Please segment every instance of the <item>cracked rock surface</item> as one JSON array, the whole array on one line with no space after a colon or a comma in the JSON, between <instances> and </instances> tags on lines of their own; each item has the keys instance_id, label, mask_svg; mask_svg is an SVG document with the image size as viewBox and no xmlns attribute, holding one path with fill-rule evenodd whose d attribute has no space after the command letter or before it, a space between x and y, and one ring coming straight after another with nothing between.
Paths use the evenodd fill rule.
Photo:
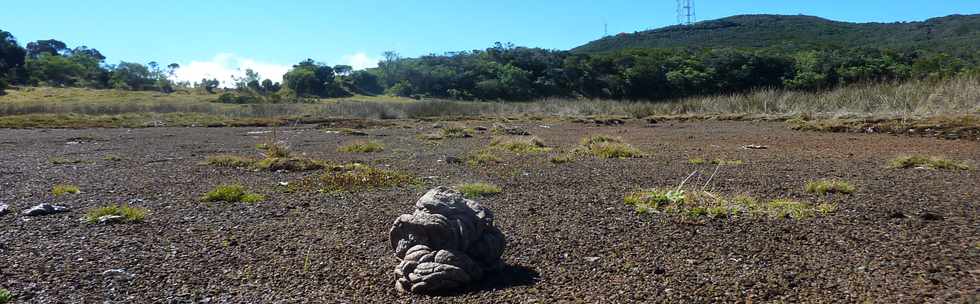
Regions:
<instances>
[{"instance_id":1,"label":"cracked rock surface","mask_svg":"<svg viewBox=\"0 0 980 304\"><path fill-rule=\"evenodd\" d=\"M427 293L449 291L460 288L483 278L485 273L498 270L503 266L501 258L505 245L504 235L494 226L492 212L474 201L464 198L461 193L446 187L437 187L424 194L415 204L416 210L411 214L403 214L396 219L390 231L390 242L395 254L401 261L394 271L397 278L396 287L400 292Z\"/></svg>"}]
</instances>

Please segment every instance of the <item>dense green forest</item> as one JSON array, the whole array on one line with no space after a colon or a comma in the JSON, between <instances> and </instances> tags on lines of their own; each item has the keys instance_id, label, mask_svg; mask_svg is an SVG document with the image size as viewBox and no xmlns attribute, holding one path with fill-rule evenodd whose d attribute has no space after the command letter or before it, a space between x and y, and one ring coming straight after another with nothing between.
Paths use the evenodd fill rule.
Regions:
<instances>
[{"instance_id":1,"label":"dense green forest","mask_svg":"<svg viewBox=\"0 0 980 304\"><path fill-rule=\"evenodd\" d=\"M796 51L827 47L839 48L873 47L904 51L913 50L937 51L955 55L975 53L980 42L980 15L955 15L931 19L921 22L877 23L857 23L839 22L811 16L759 15L741 15L720 19L700 22L692 25L679 25L628 34L624 33L600 39L573 49L573 52L589 53L604 52L633 48L662 48L685 47L712 48L722 47L773 48L788 51Z\"/></svg>"},{"instance_id":2,"label":"dense green forest","mask_svg":"<svg viewBox=\"0 0 980 304\"><path fill-rule=\"evenodd\" d=\"M189 88L219 94L216 100L228 103L297 102L314 100L307 97L333 97L386 94L419 98L520 101L554 97L636 100L658 100L699 95L742 93L764 88L799 90L823 90L854 83L903 81L915 79L937 80L967 74L980 75L977 16L952 16L916 23L882 24L854 24L829 21L813 17L787 16L738 16L687 26L677 26L641 33L635 36L607 38L571 51L521 47L498 43L487 49L403 58L393 52L386 52L376 68L356 71L345 65L332 66L309 59L294 65L279 84L250 71L235 80L234 89L220 89L218 80L206 79L193 83L173 82L173 74L181 66L123 62L109 65L100 51L84 46L70 47L57 40L42 40L28 43L22 47L11 33L0 31L0 88L7 84L42 86L108 88L170 92ZM635 38L658 35L668 38L646 39Z\"/></svg>"}]
</instances>

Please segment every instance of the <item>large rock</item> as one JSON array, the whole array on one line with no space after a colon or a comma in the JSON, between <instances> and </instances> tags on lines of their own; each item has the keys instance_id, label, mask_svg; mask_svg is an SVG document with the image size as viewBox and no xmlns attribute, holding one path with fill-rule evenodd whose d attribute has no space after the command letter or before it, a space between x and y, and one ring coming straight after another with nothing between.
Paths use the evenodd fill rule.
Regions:
<instances>
[{"instance_id":1,"label":"large rock","mask_svg":"<svg viewBox=\"0 0 980 304\"><path fill-rule=\"evenodd\" d=\"M57 206L45 203L43 203L26 210L21 213L25 216L40 216L58 213L67 212L68 208L61 206Z\"/></svg>"},{"instance_id":2,"label":"large rock","mask_svg":"<svg viewBox=\"0 0 980 304\"><path fill-rule=\"evenodd\" d=\"M492 212L474 201L465 199L461 193L446 187L439 187L429 191L417 201L413 214L405 214L398 217L390 230L390 242L395 255L402 261L394 271L397 277L396 288L402 292L425 293L449 291L460 288L483 278L485 273L498 270L503 266L501 258L505 245L504 235L494 226Z\"/></svg>"},{"instance_id":3,"label":"large rock","mask_svg":"<svg viewBox=\"0 0 980 304\"><path fill-rule=\"evenodd\" d=\"M6 204L0 203L0 216L4 215L8 212L9 208L10 207Z\"/></svg>"}]
</instances>

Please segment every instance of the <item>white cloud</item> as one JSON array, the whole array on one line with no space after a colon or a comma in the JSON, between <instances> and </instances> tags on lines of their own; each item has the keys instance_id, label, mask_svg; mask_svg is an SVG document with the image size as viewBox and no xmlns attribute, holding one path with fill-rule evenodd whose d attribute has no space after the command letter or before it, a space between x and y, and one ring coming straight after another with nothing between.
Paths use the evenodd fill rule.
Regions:
<instances>
[{"instance_id":1,"label":"white cloud","mask_svg":"<svg viewBox=\"0 0 980 304\"><path fill-rule=\"evenodd\" d=\"M373 58L363 52L358 52L353 54L343 56L342 60L343 64L349 65L355 70L359 70L363 69L376 67L380 59L378 58Z\"/></svg>"},{"instance_id":2,"label":"white cloud","mask_svg":"<svg viewBox=\"0 0 980 304\"><path fill-rule=\"evenodd\" d=\"M204 78L220 80L222 87L230 87L234 85L232 76L239 77L243 77L246 69L251 69L259 74L262 79L269 79L275 82L282 82L282 76L292 67L289 65L283 65L271 63L260 62L250 58L243 57L230 53L219 53L211 59L207 61L192 61L189 63L180 63L181 67L175 72L175 77L177 81L199 82Z\"/></svg>"}]
</instances>

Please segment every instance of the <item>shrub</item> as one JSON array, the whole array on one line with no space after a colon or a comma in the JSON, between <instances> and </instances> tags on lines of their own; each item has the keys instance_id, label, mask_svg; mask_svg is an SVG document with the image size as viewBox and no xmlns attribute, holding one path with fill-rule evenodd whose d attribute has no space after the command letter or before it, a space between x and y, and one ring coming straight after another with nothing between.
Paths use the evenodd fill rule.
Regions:
<instances>
[{"instance_id":1,"label":"shrub","mask_svg":"<svg viewBox=\"0 0 980 304\"><path fill-rule=\"evenodd\" d=\"M501 188L495 185L487 183L469 183L458 186L459 191L464 194L465 197L470 198L475 198L492 195L498 194L501 192Z\"/></svg>"},{"instance_id":2,"label":"shrub","mask_svg":"<svg viewBox=\"0 0 980 304\"><path fill-rule=\"evenodd\" d=\"M855 187L848 182L843 180L818 180L805 183L805 191L811 193L819 194L834 193L838 193L849 194L855 192Z\"/></svg>"},{"instance_id":3,"label":"shrub","mask_svg":"<svg viewBox=\"0 0 980 304\"><path fill-rule=\"evenodd\" d=\"M121 216L121 222L126 223L131 223L142 222L147 214L147 210L144 208L140 208L122 205L112 205L88 210L84 216L84 220L89 223L98 223L100 218L104 216Z\"/></svg>"},{"instance_id":4,"label":"shrub","mask_svg":"<svg viewBox=\"0 0 980 304\"><path fill-rule=\"evenodd\" d=\"M63 184L59 184L52 187L52 194L56 196L60 196L68 194L77 194L81 192L79 187L74 185Z\"/></svg>"},{"instance_id":5,"label":"shrub","mask_svg":"<svg viewBox=\"0 0 980 304\"><path fill-rule=\"evenodd\" d=\"M541 140L535 137L522 137L518 138L506 137L497 137L491 142L491 146L499 147L508 150L512 152L521 154L528 153L542 153L550 151L552 149L547 147Z\"/></svg>"},{"instance_id":6,"label":"shrub","mask_svg":"<svg viewBox=\"0 0 980 304\"><path fill-rule=\"evenodd\" d=\"M230 185L220 185L211 191L207 193L202 197L202 201L209 202L240 202L253 203L261 201L265 199L265 197L259 194L249 193L244 186L237 184Z\"/></svg>"},{"instance_id":7,"label":"shrub","mask_svg":"<svg viewBox=\"0 0 980 304\"><path fill-rule=\"evenodd\" d=\"M357 141L359 142L354 142L339 148L338 150L341 152L354 153L367 153L380 152L384 150L383 146L381 143L374 141Z\"/></svg>"},{"instance_id":8,"label":"shrub","mask_svg":"<svg viewBox=\"0 0 980 304\"><path fill-rule=\"evenodd\" d=\"M916 168L920 167L932 169L959 170L971 170L973 167L962 161L953 160L941 157L929 157L917 155L913 155L911 156L902 156L892 159L889 163L889 168Z\"/></svg>"}]
</instances>

